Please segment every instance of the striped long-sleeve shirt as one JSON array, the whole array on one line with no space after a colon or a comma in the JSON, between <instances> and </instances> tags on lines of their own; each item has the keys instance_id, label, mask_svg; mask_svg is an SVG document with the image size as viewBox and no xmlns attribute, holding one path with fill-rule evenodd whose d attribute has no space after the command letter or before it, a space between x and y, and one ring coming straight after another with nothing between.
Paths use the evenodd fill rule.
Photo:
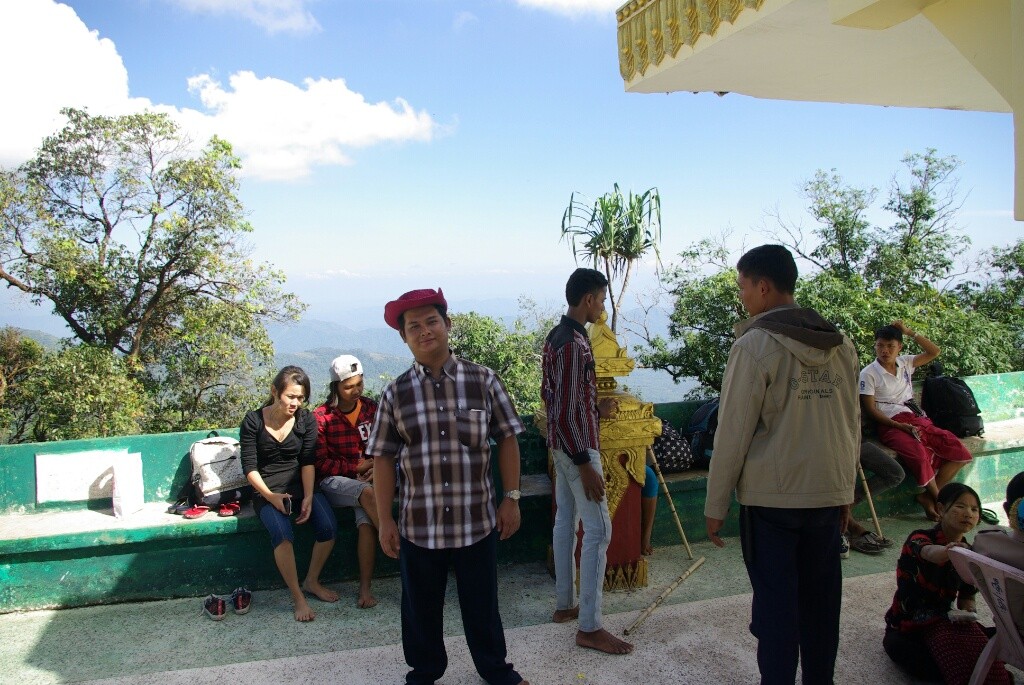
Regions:
<instances>
[{"instance_id":1,"label":"striped long-sleeve shirt","mask_svg":"<svg viewBox=\"0 0 1024 685\"><path fill-rule=\"evenodd\" d=\"M543 354L542 398L545 404L547 421L547 447L565 452L577 465L589 461L588 449L599 449L599 418L597 404L597 391L594 356L585 328L573 319L563 316L559 324L552 329L546 338Z\"/></svg>"}]
</instances>

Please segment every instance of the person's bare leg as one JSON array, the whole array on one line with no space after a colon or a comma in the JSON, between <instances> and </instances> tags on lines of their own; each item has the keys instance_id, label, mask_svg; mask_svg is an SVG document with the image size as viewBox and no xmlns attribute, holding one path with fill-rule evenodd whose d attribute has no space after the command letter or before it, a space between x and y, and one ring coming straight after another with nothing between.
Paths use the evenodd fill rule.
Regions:
<instances>
[{"instance_id":1,"label":"person's bare leg","mask_svg":"<svg viewBox=\"0 0 1024 685\"><path fill-rule=\"evenodd\" d=\"M358 499L361 508L366 512L372 523L374 528L379 530L379 520L377 512L376 501L373 487L364 488Z\"/></svg>"},{"instance_id":2,"label":"person's bare leg","mask_svg":"<svg viewBox=\"0 0 1024 685\"><path fill-rule=\"evenodd\" d=\"M294 608L294 616L296 621L305 622L314 620L315 614L310 607L298 582L293 546L290 541L283 541L274 550L275 563L291 595Z\"/></svg>"},{"instance_id":3,"label":"person's bare leg","mask_svg":"<svg viewBox=\"0 0 1024 685\"><path fill-rule=\"evenodd\" d=\"M851 517L848 524L847 531L850 538L855 538L863 535L868 532L866 528Z\"/></svg>"},{"instance_id":4,"label":"person's bare leg","mask_svg":"<svg viewBox=\"0 0 1024 685\"><path fill-rule=\"evenodd\" d=\"M914 497L924 510L926 517L932 521L938 521L939 517L935 505L937 501L938 488L936 484L936 478L933 478L924 486L925 490Z\"/></svg>"},{"instance_id":5,"label":"person's bare leg","mask_svg":"<svg viewBox=\"0 0 1024 685\"><path fill-rule=\"evenodd\" d=\"M947 461L942 463L935 476L936 496L939 489L951 482L953 478L966 464L966 462L951 462Z\"/></svg>"},{"instance_id":6,"label":"person's bare leg","mask_svg":"<svg viewBox=\"0 0 1024 685\"><path fill-rule=\"evenodd\" d=\"M553 613L552 620L555 623L563 623L578 619L579 614L579 605L568 609L557 610Z\"/></svg>"},{"instance_id":7,"label":"person's bare leg","mask_svg":"<svg viewBox=\"0 0 1024 685\"><path fill-rule=\"evenodd\" d=\"M641 497L641 553L644 555L651 555L653 551L651 539L655 517L657 502L657 497L650 498Z\"/></svg>"},{"instance_id":8,"label":"person's bare leg","mask_svg":"<svg viewBox=\"0 0 1024 685\"><path fill-rule=\"evenodd\" d=\"M371 583L375 562L375 554L378 536L377 531L372 525L365 524L358 527L357 555L359 568L360 580L359 594L357 606L362 609L371 608L377 605L377 601L371 591Z\"/></svg>"},{"instance_id":9,"label":"person's bare leg","mask_svg":"<svg viewBox=\"0 0 1024 685\"><path fill-rule=\"evenodd\" d=\"M576 635L576 644L579 646L592 649L614 655L622 655L631 653L633 650L633 645L618 638L613 635L605 629L598 629L600 630L589 632L578 631Z\"/></svg>"},{"instance_id":10,"label":"person's bare leg","mask_svg":"<svg viewBox=\"0 0 1024 685\"><path fill-rule=\"evenodd\" d=\"M322 585L319 580L320 574L335 543L333 537L330 541L316 542L313 546L308 572L302 585L302 589L312 594L322 601L327 602L336 602L339 598L338 593Z\"/></svg>"}]
</instances>

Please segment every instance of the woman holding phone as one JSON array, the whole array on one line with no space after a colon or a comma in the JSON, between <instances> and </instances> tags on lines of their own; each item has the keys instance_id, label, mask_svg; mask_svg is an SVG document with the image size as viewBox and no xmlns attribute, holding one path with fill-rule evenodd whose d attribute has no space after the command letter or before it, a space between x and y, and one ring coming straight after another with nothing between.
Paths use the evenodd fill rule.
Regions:
<instances>
[{"instance_id":1,"label":"woman holding phone","mask_svg":"<svg viewBox=\"0 0 1024 685\"><path fill-rule=\"evenodd\" d=\"M270 535L276 565L292 596L295 620L304 622L314 620L315 614L305 599L306 591L326 602L337 602L338 594L320 584L319 576L334 545L336 526L335 514L322 494L316 492L314 483L317 424L312 414L302 406L310 393L310 379L299 366L286 366L278 372L271 386L270 398L263 407L247 413L240 428L240 437L243 471L254 489L253 506ZM305 581L299 585L294 552L291 519L293 509L298 514L294 523L312 522L315 540Z\"/></svg>"}]
</instances>

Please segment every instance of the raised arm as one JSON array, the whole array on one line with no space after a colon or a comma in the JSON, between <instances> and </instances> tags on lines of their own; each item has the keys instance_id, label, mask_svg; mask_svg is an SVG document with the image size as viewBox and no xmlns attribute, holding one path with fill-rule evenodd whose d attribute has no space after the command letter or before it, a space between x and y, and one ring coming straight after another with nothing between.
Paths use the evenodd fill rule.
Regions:
<instances>
[{"instance_id":1,"label":"raised arm","mask_svg":"<svg viewBox=\"0 0 1024 685\"><path fill-rule=\"evenodd\" d=\"M921 348L922 352L914 356L913 363L915 369L930 362L939 356L940 352L940 348L923 335L907 327L901 320L896 320L892 325L900 330L904 336L908 336L916 342Z\"/></svg>"}]
</instances>

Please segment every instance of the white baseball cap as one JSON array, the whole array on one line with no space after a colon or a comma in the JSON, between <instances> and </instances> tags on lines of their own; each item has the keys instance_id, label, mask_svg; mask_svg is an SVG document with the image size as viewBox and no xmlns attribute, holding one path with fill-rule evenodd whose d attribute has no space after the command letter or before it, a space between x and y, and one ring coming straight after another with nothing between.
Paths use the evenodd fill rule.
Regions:
<instances>
[{"instance_id":1,"label":"white baseball cap","mask_svg":"<svg viewBox=\"0 0 1024 685\"><path fill-rule=\"evenodd\" d=\"M354 355L341 355L334 359L331 364L331 375L332 381L343 381L358 375L363 375L363 368L361 363Z\"/></svg>"}]
</instances>

